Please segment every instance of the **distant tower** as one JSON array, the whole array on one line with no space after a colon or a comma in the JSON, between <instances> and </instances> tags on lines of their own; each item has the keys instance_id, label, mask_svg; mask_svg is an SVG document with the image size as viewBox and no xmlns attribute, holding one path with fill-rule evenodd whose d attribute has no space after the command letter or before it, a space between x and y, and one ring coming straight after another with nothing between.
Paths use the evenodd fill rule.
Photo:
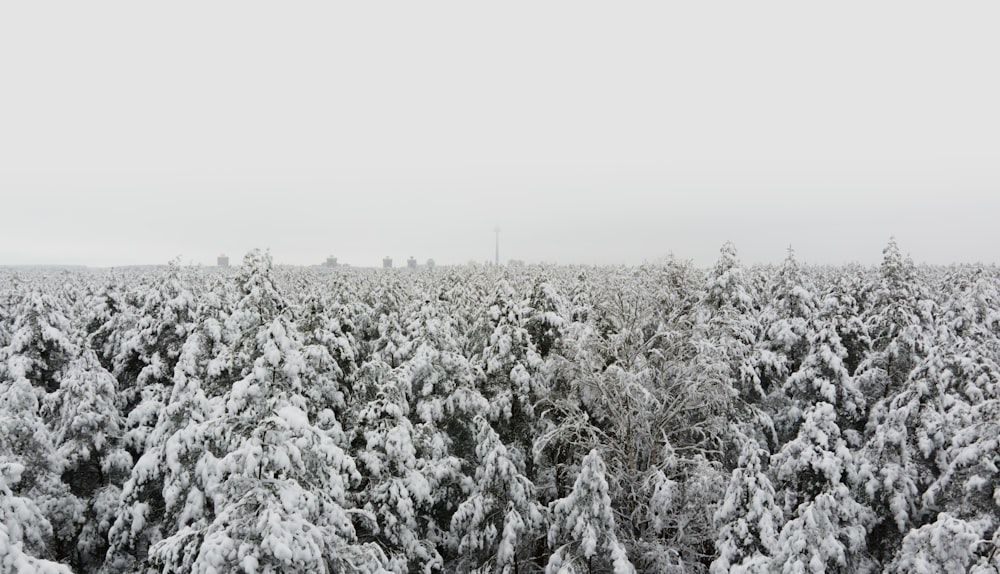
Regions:
<instances>
[{"instance_id":1,"label":"distant tower","mask_svg":"<svg viewBox=\"0 0 1000 574\"><path fill-rule=\"evenodd\" d=\"M333 256L329 256L326 260L325 266L328 267L334 268L338 267L338 261L337 257Z\"/></svg>"},{"instance_id":2,"label":"distant tower","mask_svg":"<svg viewBox=\"0 0 1000 574\"><path fill-rule=\"evenodd\" d=\"M389 269L393 267L392 261L392 257L387 256L383 258L383 268L385 269Z\"/></svg>"},{"instance_id":3,"label":"distant tower","mask_svg":"<svg viewBox=\"0 0 1000 574\"><path fill-rule=\"evenodd\" d=\"M434 259L428 259L426 262L426 267L430 269L433 269L435 265L435 263Z\"/></svg>"},{"instance_id":4,"label":"distant tower","mask_svg":"<svg viewBox=\"0 0 1000 574\"><path fill-rule=\"evenodd\" d=\"M229 267L229 257L224 254L220 254L217 258L217 267Z\"/></svg>"},{"instance_id":5,"label":"distant tower","mask_svg":"<svg viewBox=\"0 0 1000 574\"><path fill-rule=\"evenodd\" d=\"M411 269L416 269L417 267L417 260L412 256L410 256L407 261L407 267Z\"/></svg>"},{"instance_id":6,"label":"distant tower","mask_svg":"<svg viewBox=\"0 0 1000 574\"><path fill-rule=\"evenodd\" d=\"M501 230L499 226L496 226L494 230L496 235L495 252L495 265L499 266L499 235Z\"/></svg>"}]
</instances>

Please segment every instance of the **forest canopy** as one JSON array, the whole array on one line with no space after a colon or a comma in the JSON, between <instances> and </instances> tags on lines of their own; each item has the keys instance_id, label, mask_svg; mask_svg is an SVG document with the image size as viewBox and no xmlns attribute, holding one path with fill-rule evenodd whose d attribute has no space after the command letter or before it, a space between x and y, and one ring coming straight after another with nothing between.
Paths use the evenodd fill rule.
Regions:
<instances>
[{"instance_id":1,"label":"forest canopy","mask_svg":"<svg viewBox=\"0 0 1000 574\"><path fill-rule=\"evenodd\" d=\"M816 267L799 264L791 250L781 266L745 266L728 242L708 270L675 259L634 267L474 266L376 270L279 267L266 252L251 251L238 268L167 267L117 270L0 269L0 572L504 572L658 572L996 572L1000 565L1000 270L992 266L917 266L890 240L879 266Z\"/></svg>"}]
</instances>

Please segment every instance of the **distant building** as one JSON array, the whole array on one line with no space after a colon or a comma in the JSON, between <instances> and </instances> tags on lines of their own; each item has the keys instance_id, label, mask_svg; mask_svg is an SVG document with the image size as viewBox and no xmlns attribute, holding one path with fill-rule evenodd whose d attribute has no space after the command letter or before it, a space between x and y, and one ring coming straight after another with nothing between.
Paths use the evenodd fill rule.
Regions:
<instances>
[{"instance_id":1,"label":"distant building","mask_svg":"<svg viewBox=\"0 0 1000 574\"><path fill-rule=\"evenodd\" d=\"M435 261L432 259L428 259L426 262L426 267L431 269L434 268L435 264Z\"/></svg>"},{"instance_id":2,"label":"distant building","mask_svg":"<svg viewBox=\"0 0 1000 574\"><path fill-rule=\"evenodd\" d=\"M326 260L325 265L326 267L335 268L339 266L338 264L338 260L337 258L333 256L329 256Z\"/></svg>"},{"instance_id":3,"label":"distant building","mask_svg":"<svg viewBox=\"0 0 1000 574\"><path fill-rule=\"evenodd\" d=\"M391 257L387 256L383 259L383 268L385 269L389 269L393 267L393 262Z\"/></svg>"},{"instance_id":4,"label":"distant building","mask_svg":"<svg viewBox=\"0 0 1000 574\"><path fill-rule=\"evenodd\" d=\"M230 263L229 262L229 257L224 254L220 254L217 258L217 267L229 267Z\"/></svg>"},{"instance_id":5,"label":"distant building","mask_svg":"<svg viewBox=\"0 0 1000 574\"><path fill-rule=\"evenodd\" d=\"M407 267L411 269L416 269L417 267L417 260L413 257L412 256L408 258L407 263Z\"/></svg>"}]
</instances>

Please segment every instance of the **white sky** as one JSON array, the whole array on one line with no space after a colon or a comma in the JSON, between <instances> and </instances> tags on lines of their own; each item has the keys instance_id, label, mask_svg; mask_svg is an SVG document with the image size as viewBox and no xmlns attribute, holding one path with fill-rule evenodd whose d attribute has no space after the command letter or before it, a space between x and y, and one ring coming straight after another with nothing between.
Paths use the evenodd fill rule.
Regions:
<instances>
[{"instance_id":1,"label":"white sky","mask_svg":"<svg viewBox=\"0 0 1000 574\"><path fill-rule=\"evenodd\" d=\"M638 263L673 254L709 266L725 240L734 240L744 261L781 261L790 242L801 260L818 263L877 262L890 234L919 262L998 262L1000 191L1000 6L996 1L668 2L511 1L495 2L97 2L4 2L0 13L0 264L66 263L98 266L164 262L179 255L183 262L210 263L222 251L237 261L249 247L269 247L279 263L316 264L332 253L352 265L379 265L382 255L450 263L493 260L493 226L502 226L500 257L564 263Z\"/></svg>"}]
</instances>

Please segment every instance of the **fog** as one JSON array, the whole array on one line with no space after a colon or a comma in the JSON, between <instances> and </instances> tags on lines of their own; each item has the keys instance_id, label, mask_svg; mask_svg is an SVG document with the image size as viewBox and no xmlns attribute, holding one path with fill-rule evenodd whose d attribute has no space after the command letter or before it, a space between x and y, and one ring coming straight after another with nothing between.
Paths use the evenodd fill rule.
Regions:
<instances>
[{"instance_id":1,"label":"fog","mask_svg":"<svg viewBox=\"0 0 1000 574\"><path fill-rule=\"evenodd\" d=\"M446 263L493 260L495 226L499 225L502 261L635 265L672 255L709 266L724 241L733 240L745 262L780 262L791 243L802 261L817 263L876 262L891 234L917 262L996 262L1000 227L1000 78L996 73L998 4L989 2L708 3L506 2L489 6L458 2L333 4L329 3L177 2L159 5L99 1L88 3L21 3L0 7L0 265L41 264L121 265L181 262L211 264L223 251L236 261L251 247L268 247L278 263L315 264L331 255L356 266L377 266L385 255Z\"/></svg>"}]
</instances>

